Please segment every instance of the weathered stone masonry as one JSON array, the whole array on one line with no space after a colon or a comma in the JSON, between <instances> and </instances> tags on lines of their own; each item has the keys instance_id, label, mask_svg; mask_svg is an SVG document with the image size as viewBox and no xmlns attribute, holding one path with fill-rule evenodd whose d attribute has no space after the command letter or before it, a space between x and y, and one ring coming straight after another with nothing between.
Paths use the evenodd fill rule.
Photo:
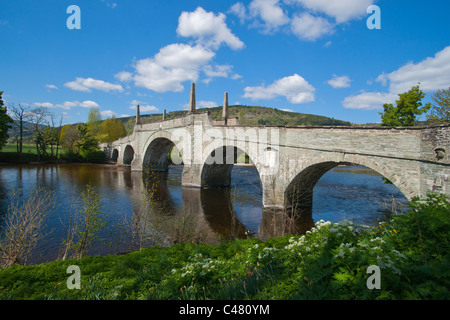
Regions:
<instances>
[{"instance_id":1,"label":"weathered stone masonry","mask_svg":"<svg viewBox=\"0 0 450 320\"><path fill-rule=\"evenodd\" d=\"M237 119L229 119L225 116L221 121L212 121L206 112L198 112L195 107L195 95L191 94L189 113L185 117L149 124L140 124L139 113L133 134L111 143L101 145L109 158L116 156L118 164L131 164L131 170L142 170L147 165L151 165L154 170L168 170L167 153L174 144L181 152L184 166L182 178L183 186L200 188L229 185L232 165L211 163L211 160L223 159L228 158L234 159L240 153L244 152L248 154L258 170L263 188L263 207L268 208L285 208L291 206L310 206L312 202L312 191L316 183L325 172L338 165L349 164L363 165L381 174L392 182L409 199L415 196L421 196L432 190L450 194L450 126L396 128L374 127L258 127L240 126ZM228 97L225 93L224 107L227 103Z\"/></svg>"}]
</instances>

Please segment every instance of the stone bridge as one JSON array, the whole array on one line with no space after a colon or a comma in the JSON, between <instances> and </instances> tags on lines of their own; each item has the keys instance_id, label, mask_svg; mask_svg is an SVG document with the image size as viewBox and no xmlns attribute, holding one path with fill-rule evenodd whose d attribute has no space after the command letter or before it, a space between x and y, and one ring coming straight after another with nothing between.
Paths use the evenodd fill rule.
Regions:
<instances>
[{"instance_id":1,"label":"stone bridge","mask_svg":"<svg viewBox=\"0 0 450 320\"><path fill-rule=\"evenodd\" d=\"M165 111L161 122L146 124L141 123L138 105L135 128L132 134L119 140L101 145L107 156L121 165L130 165L133 171L143 171L147 166L156 171L167 171L169 163L168 154L175 145L181 157L171 159L183 165L182 185L188 187L205 188L231 186L231 171L237 157L244 152L248 155L258 171L263 191L263 207L269 209L283 209L291 207L307 208L312 206L313 188L322 175L334 167L341 165L361 165L371 169L387 178L402 192L407 199L423 195L430 191L437 191L450 194L450 126L416 127L305 127L241 126L237 119L228 118L228 96L225 92L222 121L213 121L206 112L197 111L195 107L195 85L192 83L189 110L185 117L169 120L165 120Z\"/></svg>"}]
</instances>

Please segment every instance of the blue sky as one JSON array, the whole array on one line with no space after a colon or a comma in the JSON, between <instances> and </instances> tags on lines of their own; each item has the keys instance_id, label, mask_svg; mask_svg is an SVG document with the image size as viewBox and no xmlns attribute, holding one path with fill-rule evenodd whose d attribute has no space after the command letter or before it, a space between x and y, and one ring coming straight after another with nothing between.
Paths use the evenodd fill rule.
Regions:
<instances>
[{"instance_id":1,"label":"blue sky","mask_svg":"<svg viewBox=\"0 0 450 320\"><path fill-rule=\"evenodd\" d=\"M46 0L38 1L20 0L12 1L0 0L0 38L2 42L0 53L0 85L5 103L20 103L47 107L56 115L64 114L64 123L86 122L90 106L100 107L103 117L135 115L135 106L139 103L143 114L186 109L189 99L190 82L196 82L197 108L222 105L224 91L228 91L230 104L257 105L327 116L357 123L379 122L383 103L394 102L398 95L420 82L429 102L432 92L450 87L450 26L449 22L450 1L356 0L269 0L229 1L173 0L161 1L127 0ZM380 7L381 29L368 29L366 22L371 15L366 11L371 4ZM80 29L69 29L66 22L71 15L66 9L71 5L77 5L81 11Z\"/></svg>"}]
</instances>

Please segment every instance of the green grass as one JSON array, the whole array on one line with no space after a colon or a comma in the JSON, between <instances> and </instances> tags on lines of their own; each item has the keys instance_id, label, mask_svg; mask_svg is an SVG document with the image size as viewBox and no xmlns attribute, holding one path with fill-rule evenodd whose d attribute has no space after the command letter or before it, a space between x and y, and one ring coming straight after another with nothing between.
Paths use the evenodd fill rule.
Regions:
<instances>
[{"instance_id":1,"label":"green grass","mask_svg":"<svg viewBox=\"0 0 450 320\"><path fill-rule=\"evenodd\" d=\"M22 157L19 157L17 152L16 145L6 144L0 151L0 162L9 163L27 163L34 162L38 161L37 155L36 146L32 144L24 144L22 148ZM64 149L60 147L58 153L58 161L71 162L77 163L80 162L99 163L103 163L105 159L105 155L103 151L97 150L82 154L71 153ZM45 157L41 157L41 161L50 161L52 162L56 160L49 156ZM50 154L50 148L46 151ZM56 152L56 147L54 147L54 152Z\"/></svg>"},{"instance_id":2,"label":"green grass","mask_svg":"<svg viewBox=\"0 0 450 320\"><path fill-rule=\"evenodd\" d=\"M0 151L0 153L6 152L7 153L16 153L17 151L17 146L14 144L7 144L3 146L3 147ZM23 144L22 149L22 153L29 153L36 154L36 146L32 144Z\"/></svg>"},{"instance_id":3,"label":"green grass","mask_svg":"<svg viewBox=\"0 0 450 320\"><path fill-rule=\"evenodd\" d=\"M20 159L17 152L17 148L15 144L8 144L3 146L3 147L0 151L0 162L13 163L25 163L37 161L37 157L36 146L31 144L24 144L22 147L22 156Z\"/></svg>"},{"instance_id":4,"label":"green grass","mask_svg":"<svg viewBox=\"0 0 450 320\"><path fill-rule=\"evenodd\" d=\"M304 236L286 236L263 241L255 239L237 240L216 245L181 243L168 247L152 247L125 255L91 256L77 260L59 261L33 266L14 266L0 271L0 299L134 299L284 299L449 299L450 277L449 235L450 229L450 200L444 196L432 194L423 199L414 199L411 210L407 214L395 216L390 220L370 229L359 229L350 222L334 223L318 222L314 228ZM69 276L66 272L69 265L78 265L81 270L81 289L68 289L66 283ZM381 272L381 289L369 289L366 283L369 276L366 272L369 265L379 265Z\"/></svg>"}]
</instances>

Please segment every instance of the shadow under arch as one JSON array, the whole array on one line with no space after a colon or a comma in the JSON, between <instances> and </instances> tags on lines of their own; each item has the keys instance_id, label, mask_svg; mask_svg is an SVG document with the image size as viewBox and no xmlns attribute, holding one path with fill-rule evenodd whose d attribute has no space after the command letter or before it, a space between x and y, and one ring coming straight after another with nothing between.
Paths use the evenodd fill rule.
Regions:
<instances>
[{"instance_id":1,"label":"shadow under arch","mask_svg":"<svg viewBox=\"0 0 450 320\"><path fill-rule=\"evenodd\" d=\"M127 165L131 165L132 161L133 161L135 152L134 151L133 147L131 145L127 145L124 151L123 158L123 164Z\"/></svg>"},{"instance_id":2,"label":"shadow under arch","mask_svg":"<svg viewBox=\"0 0 450 320\"><path fill-rule=\"evenodd\" d=\"M253 162L252 155L235 146L225 145L216 148L210 153L203 164L201 171L201 201L203 210L206 218L209 222L214 230L222 236L228 239L239 238L245 238L249 236L255 236L259 237L260 233L269 234L265 230L272 227L268 218L264 218L265 213L263 209L263 185L258 165ZM244 197L249 197L256 198L261 210L261 218L256 231L254 217L244 216L248 213L244 207L240 206L235 207L232 202L247 203ZM238 165L238 158L244 155L244 166ZM245 226L249 222L248 217L252 220L253 227Z\"/></svg>"},{"instance_id":3,"label":"shadow under arch","mask_svg":"<svg viewBox=\"0 0 450 320\"><path fill-rule=\"evenodd\" d=\"M253 164L252 155L247 153L241 149L234 146L225 145L216 148L210 153L204 162L201 171L201 188L214 188L231 187L231 174L234 166L237 162L239 157L244 154L247 160L248 158L249 164ZM255 166L260 182L261 184L261 176L257 165L253 165Z\"/></svg>"},{"instance_id":4,"label":"shadow under arch","mask_svg":"<svg viewBox=\"0 0 450 320\"><path fill-rule=\"evenodd\" d=\"M342 161L322 161L307 166L294 177L286 189L285 194L285 203L286 211L292 214L312 219L314 190L320 179L328 172L341 166L344 171L350 167L359 167L360 169L365 168L366 174L370 173L390 180L393 176L389 171L383 170L374 165L369 161L348 162ZM407 186L404 182L399 184L391 183L395 186L397 191L404 197L407 202L408 198L404 191L407 190ZM365 189L361 189L357 186L354 187L359 189L357 194L362 195ZM343 200L345 196L343 191L341 189Z\"/></svg>"},{"instance_id":5,"label":"shadow under arch","mask_svg":"<svg viewBox=\"0 0 450 320\"><path fill-rule=\"evenodd\" d=\"M154 171L161 172L168 172L170 163L169 152L174 149L177 150L174 142L168 138L164 137L157 137L151 141L146 150L144 155L142 167L144 171L149 168Z\"/></svg>"},{"instance_id":6,"label":"shadow under arch","mask_svg":"<svg viewBox=\"0 0 450 320\"><path fill-rule=\"evenodd\" d=\"M118 162L117 161L119 157L119 153L118 149L114 149L111 156L111 160L114 162Z\"/></svg>"}]
</instances>

